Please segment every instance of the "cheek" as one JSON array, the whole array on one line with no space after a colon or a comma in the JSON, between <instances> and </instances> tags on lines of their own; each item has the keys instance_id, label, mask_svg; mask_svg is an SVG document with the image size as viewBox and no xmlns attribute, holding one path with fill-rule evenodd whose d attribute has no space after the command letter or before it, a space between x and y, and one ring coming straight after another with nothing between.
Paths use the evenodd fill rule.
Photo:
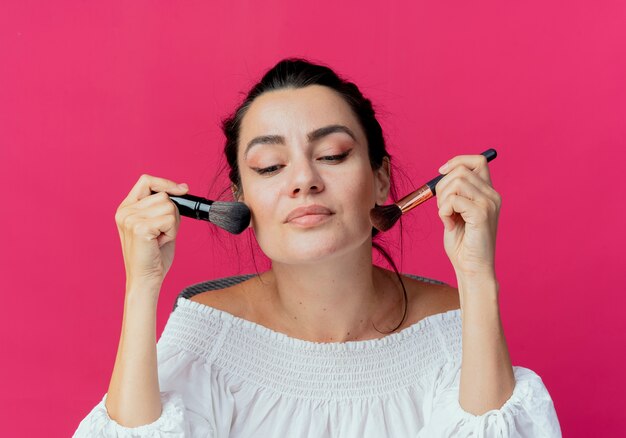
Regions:
<instances>
[{"instance_id":1,"label":"cheek","mask_svg":"<svg viewBox=\"0 0 626 438\"><path fill-rule=\"evenodd\" d=\"M359 174L357 177L352 179L343 186L344 192L344 208L353 220L358 222L360 227L368 228L371 226L369 218L369 212L375 205L372 175L368 174Z\"/></svg>"},{"instance_id":2,"label":"cheek","mask_svg":"<svg viewBox=\"0 0 626 438\"><path fill-rule=\"evenodd\" d=\"M276 216L275 208L277 204L277 201L275 196L271 190L254 190L246 192L246 199L245 201L252 213L253 227L258 228L261 224L266 223L270 220L275 220L275 214Z\"/></svg>"},{"instance_id":3,"label":"cheek","mask_svg":"<svg viewBox=\"0 0 626 438\"><path fill-rule=\"evenodd\" d=\"M373 178L371 173L365 171L357 174L355 178L351 178L349 182L345 186L347 191L352 199L358 200L357 204L362 205L373 205Z\"/></svg>"}]
</instances>

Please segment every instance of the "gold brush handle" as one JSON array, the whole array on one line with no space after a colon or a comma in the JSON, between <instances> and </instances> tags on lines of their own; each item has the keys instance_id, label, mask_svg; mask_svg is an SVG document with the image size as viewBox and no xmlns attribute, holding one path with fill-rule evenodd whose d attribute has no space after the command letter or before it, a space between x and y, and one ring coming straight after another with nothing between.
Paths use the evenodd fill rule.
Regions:
<instances>
[{"instance_id":1,"label":"gold brush handle","mask_svg":"<svg viewBox=\"0 0 626 438\"><path fill-rule=\"evenodd\" d=\"M407 212L417 206L429 199L433 197L434 195L429 186L425 184L416 191L410 194L399 200L396 204L401 210L403 214Z\"/></svg>"},{"instance_id":2,"label":"gold brush handle","mask_svg":"<svg viewBox=\"0 0 626 438\"><path fill-rule=\"evenodd\" d=\"M435 185L445 176L445 173L434 178L415 191L404 197L395 203L401 210L403 214L407 212L436 195ZM481 155L485 156L488 162L489 162L496 158L497 154L496 149L491 148L481 153Z\"/></svg>"}]
</instances>

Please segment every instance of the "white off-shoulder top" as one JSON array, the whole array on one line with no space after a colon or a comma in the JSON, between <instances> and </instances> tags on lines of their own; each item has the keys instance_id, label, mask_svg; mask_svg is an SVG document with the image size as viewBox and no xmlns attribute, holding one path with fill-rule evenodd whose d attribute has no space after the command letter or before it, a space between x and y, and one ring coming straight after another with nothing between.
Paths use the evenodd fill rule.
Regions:
<instances>
[{"instance_id":1,"label":"white off-shoulder top","mask_svg":"<svg viewBox=\"0 0 626 438\"><path fill-rule=\"evenodd\" d=\"M530 369L513 366L516 384L512 397L499 409L477 416L463 410L458 402L462 345L460 309L432 315L402 330L378 339L337 343L320 343L296 339L231 314L179 296L176 309L170 316L157 345L159 381L163 408L160 418L149 424L137 427L123 427L109 417L105 406L106 394L80 423L73 437L320 437L363 438L400 437L404 438L471 437L562 437L553 402L540 377Z\"/></svg>"}]
</instances>

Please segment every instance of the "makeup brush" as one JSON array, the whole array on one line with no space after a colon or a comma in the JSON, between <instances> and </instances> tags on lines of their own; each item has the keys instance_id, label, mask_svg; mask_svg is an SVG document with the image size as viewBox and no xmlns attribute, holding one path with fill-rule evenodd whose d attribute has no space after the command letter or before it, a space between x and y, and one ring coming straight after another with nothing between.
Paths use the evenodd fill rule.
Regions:
<instances>
[{"instance_id":1,"label":"makeup brush","mask_svg":"<svg viewBox=\"0 0 626 438\"><path fill-rule=\"evenodd\" d=\"M231 202L215 201L189 194L179 195L175 195L167 194L178 208L180 215L190 217L195 219L208 221L221 228L233 234L239 234L245 230L249 225L251 216L250 211L246 204L239 202ZM152 194L158 193L151 190Z\"/></svg>"},{"instance_id":2,"label":"makeup brush","mask_svg":"<svg viewBox=\"0 0 626 438\"><path fill-rule=\"evenodd\" d=\"M429 199L436 196L435 189L436 184L445 176L445 173L434 178L413 192L393 204L384 206L377 206L370 210L370 220L373 226L381 231L386 231L392 227L402 215ZM480 153L486 157L488 162L496 158L497 154L496 150L492 148Z\"/></svg>"}]
</instances>

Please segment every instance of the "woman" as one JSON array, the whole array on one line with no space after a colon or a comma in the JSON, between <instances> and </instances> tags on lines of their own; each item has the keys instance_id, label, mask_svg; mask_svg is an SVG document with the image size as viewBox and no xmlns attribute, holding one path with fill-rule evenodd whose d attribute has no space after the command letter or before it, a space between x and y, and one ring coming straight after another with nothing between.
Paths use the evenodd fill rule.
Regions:
<instances>
[{"instance_id":1,"label":"woman","mask_svg":"<svg viewBox=\"0 0 626 438\"><path fill-rule=\"evenodd\" d=\"M163 280L172 263L180 216L165 193L183 194L189 189L166 179L143 175L116 212L127 274L126 296L121 340L108 393L81 423L75 436L263 436L412 437L491 436L561 436L553 403L539 376L527 368L512 367L499 316L494 256L500 197L492 187L486 162L481 154L451 158L437 187L439 214L444 226L444 246L457 275L458 288L411 279L372 264L372 239L377 233L369 221L369 210L377 204L385 204L392 189L389 154L371 104L353 84L340 79L331 69L299 59L285 59L269 70L230 119L223 121L233 197L251 207L253 233L272 266L267 272L228 288L179 299L157 346L154 332L157 297Z\"/></svg>"}]
</instances>

